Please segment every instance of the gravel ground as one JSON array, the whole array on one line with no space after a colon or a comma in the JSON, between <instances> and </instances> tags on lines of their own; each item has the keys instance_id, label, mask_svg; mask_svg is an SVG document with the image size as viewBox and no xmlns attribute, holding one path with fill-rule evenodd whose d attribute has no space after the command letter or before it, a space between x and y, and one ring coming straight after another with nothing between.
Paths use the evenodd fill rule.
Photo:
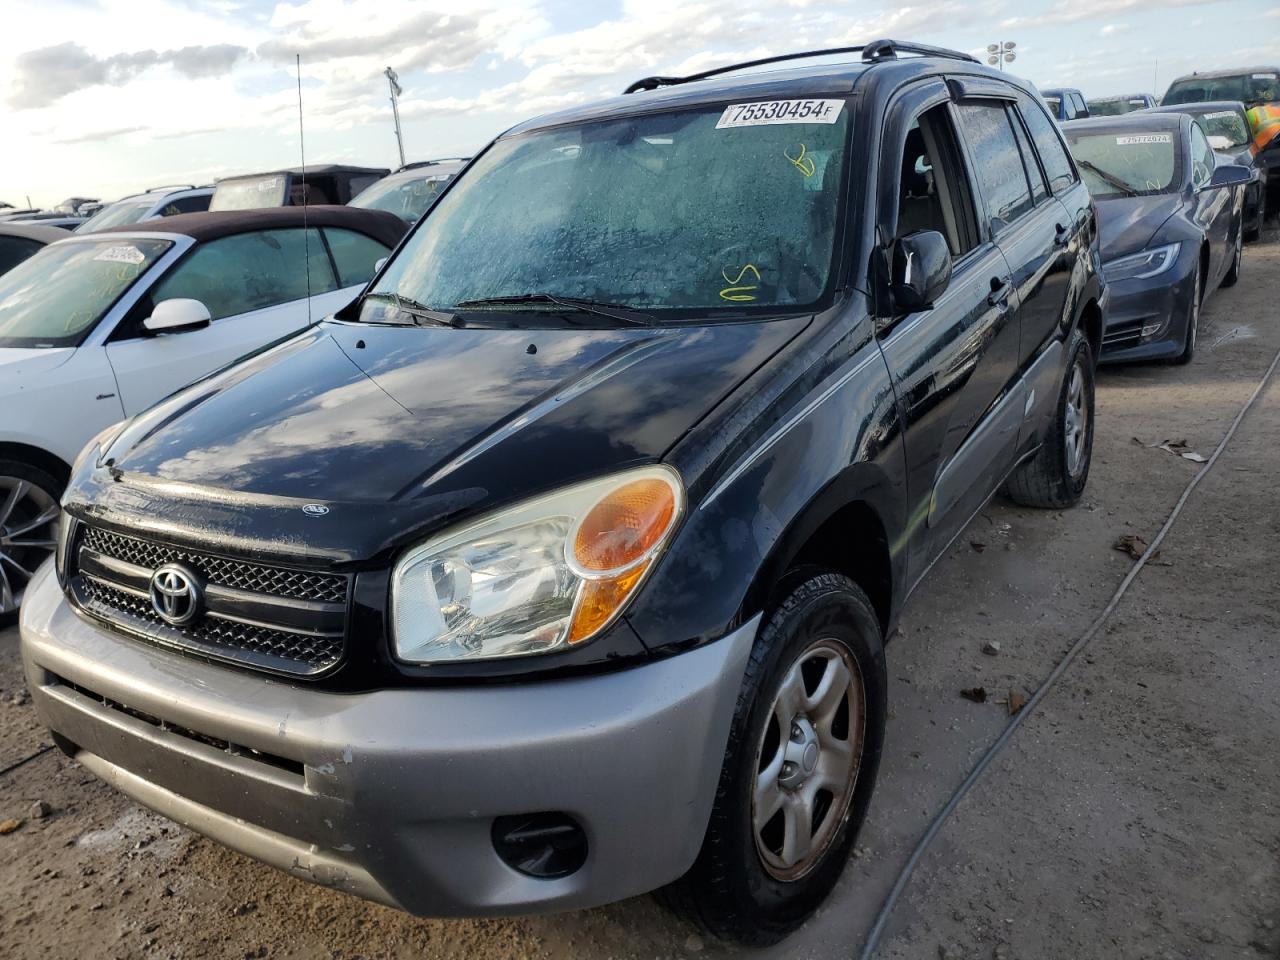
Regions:
<instances>
[{"instance_id":1,"label":"gravel ground","mask_svg":"<svg viewBox=\"0 0 1280 960\"><path fill-rule=\"evenodd\" d=\"M1276 764L1280 692L1276 484L1280 455L1280 377L1262 397L1164 545L1159 563L1144 570L1104 631L1027 722L938 837L893 915L878 955L888 958L1280 958L1280 765ZM854 859L829 904L798 935L757 957L853 957L916 838L1007 721L1007 691L1031 692L1096 615L1133 561L1112 547L1122 534L1153 536L1198 465L1149 444L1175 439L1208 456L1280 347L1280 246L1274 235L1246 249L1243 284L1211 299L1196 361L1189 368L1136 367L1102 373L1093 476L1083 504L1066 513L1028 511L997 500L976 519L914 598L889 649L892 709L880 784ZM673 958L740 954L701 938L646 897L583 913L492 921L424 921L297 881L198 837L138 807L52 750L0 775L0 817L23 821L0 841L0 957L361 958ZM49 743L26 701L16 655L16 630L0 631L0 771ZM958 690L979 684L993 693L985 705L962 700ZM981 652L988 640L1001 644L995 656Z\"/></svg>"}]
</instances>

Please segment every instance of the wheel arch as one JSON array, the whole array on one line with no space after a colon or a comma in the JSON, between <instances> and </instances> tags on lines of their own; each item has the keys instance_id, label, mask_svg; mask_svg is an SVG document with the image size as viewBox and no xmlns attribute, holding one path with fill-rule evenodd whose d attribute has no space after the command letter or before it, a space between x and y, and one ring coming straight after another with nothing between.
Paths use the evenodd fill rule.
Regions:
<instances>
[{"instance_id":1,"label":"wheel arch","mask_svg":"<svg viewBox=\"0 0 1280 960\"><path fill-rule=\"evenodd\" d=\"M0 441L0 458L18 461L43 470L65 485L70 477L70 465L53 453L32 445L13 441Z\"/></svg>"}]
</instances>

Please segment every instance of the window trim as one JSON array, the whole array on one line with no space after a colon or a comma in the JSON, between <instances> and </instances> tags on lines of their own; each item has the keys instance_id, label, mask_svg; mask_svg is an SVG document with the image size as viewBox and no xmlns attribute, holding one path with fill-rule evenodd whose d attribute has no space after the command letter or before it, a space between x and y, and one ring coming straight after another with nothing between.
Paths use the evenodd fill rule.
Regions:
<instances>
[{"instance_id":1,"label":"window trim","mask_svg":"<svg viewBox=\"0 0 1280 960\"><path fill-rule=\"evenodd\" d=\"M1019 96L1014 105L1029 135L1045 173L1051 196L1057 197L1073 188L1081 182L1080 173L1075 163L1073 154L1063 135L1057 121L1051 114L1041 98L1027 94L1024 98ZM1048 169L1042 158L1040 147L1026 120L1025 111L1029 109L1039 110L1041 115L1047 122L1047 128L1056 140L1061 151L1066 160L1071 176L1071 181L1064 186L1056 187L1056 178L1048 175Z\"/></svg>"},{"instance_id":2,"label":"window trim","mask_svg":"<svg viewBox=\"0 0 1280 960\"><path fill-rule=\"evenodd\" d=\"M1054 199L1048 176L1039 157L1039 153L1015 101L1006 106L1006 112L1023 160L1024 170L1031 188L1032 206L1034 208ZM1032 176L1028 163L1032 164L1039 175L1039 181L1044 191L1042 196L1037 197L1035 187L1031 182ZM1019 140L1019 130L1023 136Z\"/></svg>"}]
</instances>

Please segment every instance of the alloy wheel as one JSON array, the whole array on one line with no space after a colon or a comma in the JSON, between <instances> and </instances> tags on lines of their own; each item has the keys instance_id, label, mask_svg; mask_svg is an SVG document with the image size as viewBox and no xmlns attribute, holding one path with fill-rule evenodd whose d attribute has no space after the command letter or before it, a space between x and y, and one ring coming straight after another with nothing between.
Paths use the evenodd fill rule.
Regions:
<instances>
[{"instance_id":1,"label":"alloy wheel","mask_svg":"<svg viewBox=\"0 0 1280 960\"><path fill-rule=\"evenodd\" d=\"M1073 477L1078 477L1084 462L1088 428L1089 402L1085 388L1085 374L1081 360L1077 359L1072 369L1066 397L1064 441L1068 473Z\"/></svg>"},{"instance_id":2,"label":"alloy wheel","mask_svg":"<svg viewBox=\"0 0 1280 960\"><path fill-rule=\"evenodd\" d=\"M758 854L766 871L776 880L795 881L816 867L836 836L848 810L860 768L866 721L866 698L862 677L853 656L843 644L829 638L813 642L795 661L778 688L757 752L756 778L752 802L752 828Z\"/></svg>"},{"instance_id":3,"label":"alloy wheel","mask_svg":"<svg viewBox=\"0 0 1280 960\"><path fill-rule=\"evenodd\" d=\"M56 527L60 506L49 493L27 480L10 476L0 476L0 615L12 613L18 608L28 583L41 563L51 554L56 545Z\"/></svg>"}]
</instances>

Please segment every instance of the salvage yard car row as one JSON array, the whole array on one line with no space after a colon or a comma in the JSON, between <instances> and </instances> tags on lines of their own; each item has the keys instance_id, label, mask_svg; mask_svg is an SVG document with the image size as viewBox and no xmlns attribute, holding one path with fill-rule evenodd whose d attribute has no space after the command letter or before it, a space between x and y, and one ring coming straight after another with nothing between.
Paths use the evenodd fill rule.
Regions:
<instances>
[{"instance_id":1,"label":"salvage yard car row","mask_svg":"<svg viewBox=\"0 0 1280 960\"><path fill-rule=\"evenodd\" d=\"M0 355L12 418L0 436L0 611L22 606L22 649L30 694L61 750L142 803L286 871L416 913L457 916L585 907L661 888L667 901L717 937L763 945L794 931L835 887L872 796L888 708L884 645L913 589L994 493L1055 511L1074 506L1088 483L1094 435L1094 375L1099 360L1192 359L1204 297L1238 279L1253 170L1215 151L1199 116L1151 112L1059 124L1033 87L951 50L883 40L845 49L852 62L639 79L619 98L522 123L501 135L464 168L422 166L357 207L313 206L302 171L276 171L227 183L228 207L272 197L273 210L191 214L60 240L0 277Z\"/></svg>"}]
</instances>

